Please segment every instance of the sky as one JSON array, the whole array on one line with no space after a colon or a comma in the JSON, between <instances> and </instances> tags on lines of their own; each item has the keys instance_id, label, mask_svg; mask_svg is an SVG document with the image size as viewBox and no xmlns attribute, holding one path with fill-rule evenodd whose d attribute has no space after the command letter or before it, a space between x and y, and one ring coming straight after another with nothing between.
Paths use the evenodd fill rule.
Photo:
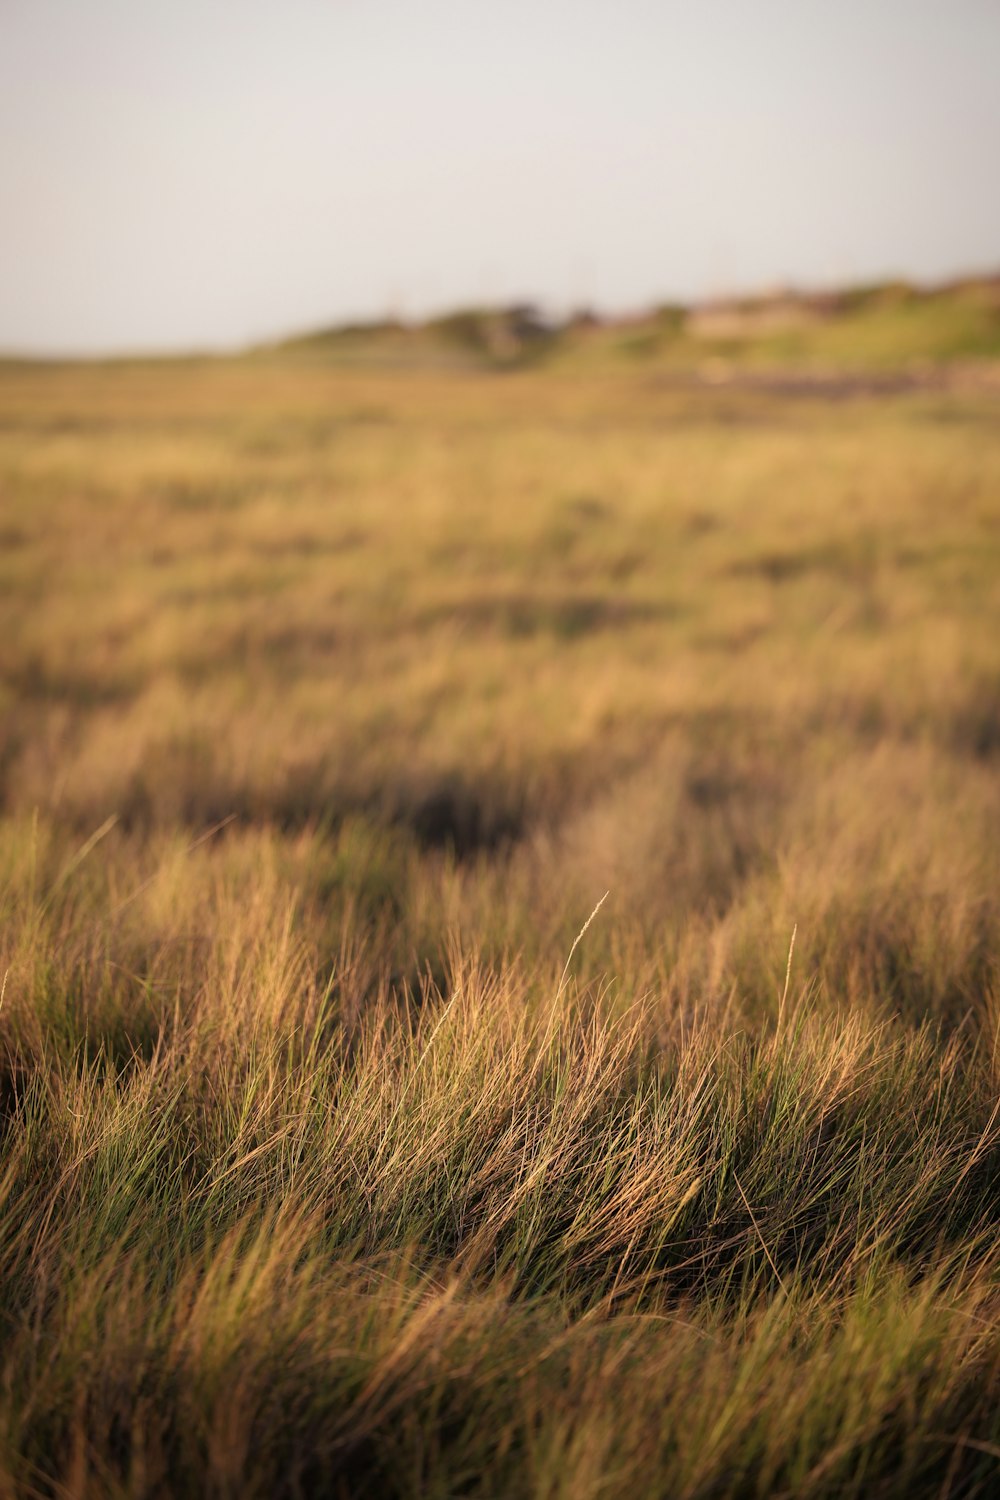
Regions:
<instances>
[{"instance_id":1,"label":"sky","mask_svg":"<svg viewBox=\"0 0 1000 1500\"><path fill-rule=\"evenodd\" d=\"M966 271L1000 269L1000 0L421 0L0 0L0 349L41 354L223 348L345 321L533 299L554 313L585 305L613 311L785 285L811 287L900 275L931 282Z\"/></svg>"}]
</instances>

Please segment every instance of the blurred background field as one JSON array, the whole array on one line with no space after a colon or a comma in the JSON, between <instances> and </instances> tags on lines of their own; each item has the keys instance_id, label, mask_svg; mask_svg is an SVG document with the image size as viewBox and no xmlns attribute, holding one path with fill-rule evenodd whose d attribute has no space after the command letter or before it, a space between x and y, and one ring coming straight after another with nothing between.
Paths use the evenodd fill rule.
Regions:
<instances>
[{"instance_id":1,"label":"blurred background field","mask_svg":"<svg viewBox=\"0 0 1000 1500\"><path fill-rule=\"evenodd\" d=\"M861 330L854 360L827 370L825 350L845 333L834 313L783 367L763 363L768 340L722 341L729 367L683 362L670 341L623 360L621 327L567 328L523 369L439 369L432 331L404 333L430 367L380 367L381 330L367 333L369 365L341 362L335 337L228 361L8 367L3 371L3 805L18 828L34 817L67 849L116 817L96 862L140 856L233 819L201 856L212 864L247 837L273 839L322 959L339 949L345 912L380 924L379 965L412 983L456 930L473 946L556 959L599 895L613 893L584 953L601 970L628 933L643 980L654 963L661 983L723 993L736 982L762 1004L796 920L805 970L839 1000L986 1023L995 881L995 758L1000 747L998 362L913 359L904 333L895 365L869 364L907 317L938 329L938 349L1000 341L997 285L986 281L907 301L896 287L838 300Z\"/></svg>"},{"instance_id":2,"label":"blurred background field","mask_svg":"<svg viewBox=\"0 0 1000 1500\"><path fill-rule=\"evenodd\" d=\"M821 297L775 296L607 321L583 314L556 326L528 307L328 331L231 358L0 366L0 1079L4 1127L1 1458L11 1494L168 1494L198 1481L212 1494L788 1494L991 1493L1000 1449L998 1026L1000 994L1000 286L986 277L927 292L897 284Z\"/></svg>"}]
</instances>

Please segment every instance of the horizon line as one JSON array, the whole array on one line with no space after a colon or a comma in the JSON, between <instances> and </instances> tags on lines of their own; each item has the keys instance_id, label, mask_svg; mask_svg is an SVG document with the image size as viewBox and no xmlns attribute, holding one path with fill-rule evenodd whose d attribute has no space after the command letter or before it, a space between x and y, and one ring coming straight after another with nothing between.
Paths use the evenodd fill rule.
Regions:
<instances>
[{"instance_id":1,"label":"horizon line","mask_svg":"<svg viewBox=\"0 0 1000 1500\"><path fill-rule=\"evenodd\" d=\"M556 300L527 294L495 301L445 303L416 317L394 312L348 315L337 321L318 321L296 329L250 336L239 341L184 345L175 348L150 344L71 352L0 346L0 364L49 365L185 362L237 359L298 342L352 332L372 332L393 327L412 332L462 316L491 316L525 308L546 318L555 333L568 330L576 319L591 317L599 324L610 327L643 321L668 308L689 312L781 300L808 301L892 288L906 289L922 296L939 295L973 285L1000 281L1000 261L989 266L962 269L945 277L926 278L894 272L836 282L783 280L694 297L656 297L617 311L602 309L598 303L582 299L568 304L564 313L551 313Z\"/></svg>"}]
</instances>

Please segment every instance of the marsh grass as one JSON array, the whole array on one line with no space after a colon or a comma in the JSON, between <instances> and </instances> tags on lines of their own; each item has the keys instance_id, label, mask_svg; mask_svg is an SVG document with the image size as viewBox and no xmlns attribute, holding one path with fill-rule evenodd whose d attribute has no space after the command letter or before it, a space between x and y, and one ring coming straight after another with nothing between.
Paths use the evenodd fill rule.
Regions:
<instances>
[{"instance_id":1,"label":"marsh grass","mask_svg":"<svg viewBox=\"0 0 1000 1500\"><path fill-rule=\"evenodd\" d=\"M212 364L1 371L0 902L0 1491L19 1496L755 1496L990 1495L1000 1476L999 705L1000 431L986 386L802 399L750 386L688 389L598 361L498 376L337 368L317 356Z\"/></svg>"}]
</instances>

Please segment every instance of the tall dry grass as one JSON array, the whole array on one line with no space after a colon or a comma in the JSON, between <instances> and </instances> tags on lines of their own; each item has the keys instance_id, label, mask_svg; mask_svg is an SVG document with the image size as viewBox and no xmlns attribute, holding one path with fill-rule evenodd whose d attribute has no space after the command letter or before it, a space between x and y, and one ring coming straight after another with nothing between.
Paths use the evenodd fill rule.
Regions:
<instances>
[{"instance_id":1,"label":"tall dry grass","mask_svg":"<svg viewBox=\"0 0 1000 1500\"><path fill-rule=\"evenodd\" d=\"M0 371L0 771L0 1130L0 1490L20 1496L287 1495L989 1495L1000 1472L998 961L1000 428L988 389L845 395L666 385L650 370L540 370L505 376L350 372L287 360L208 365Z\"/></svg>"}]
</instances>

